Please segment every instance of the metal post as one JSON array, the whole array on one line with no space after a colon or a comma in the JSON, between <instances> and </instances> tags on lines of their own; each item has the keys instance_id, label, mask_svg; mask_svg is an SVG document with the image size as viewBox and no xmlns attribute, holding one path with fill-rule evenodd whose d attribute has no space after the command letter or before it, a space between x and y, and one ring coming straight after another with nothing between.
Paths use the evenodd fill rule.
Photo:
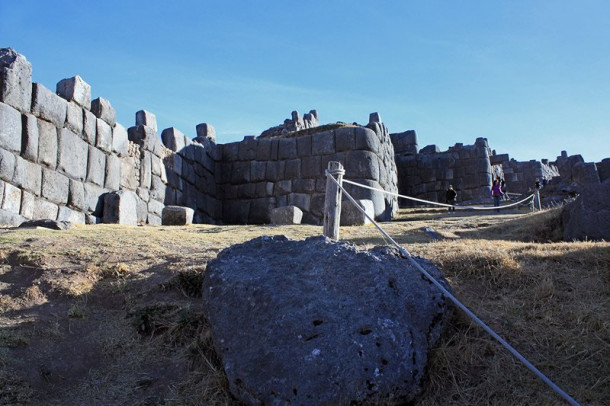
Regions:
<instances>
[{"instance_id":1,"label":"metal post","mask_svg":"<svg viewBox=\"0 0 610 406\"><path fill-rule=\"evenodd\" d=\"M339 233L341 210L341 189L332 180L327 178L324 212L323 235L336 241L339 241ZM345 170L340 162L330 161L328 164L327 176L335 176L338 183L342 186L342 180Z\"/></svg>"}]
</instances>

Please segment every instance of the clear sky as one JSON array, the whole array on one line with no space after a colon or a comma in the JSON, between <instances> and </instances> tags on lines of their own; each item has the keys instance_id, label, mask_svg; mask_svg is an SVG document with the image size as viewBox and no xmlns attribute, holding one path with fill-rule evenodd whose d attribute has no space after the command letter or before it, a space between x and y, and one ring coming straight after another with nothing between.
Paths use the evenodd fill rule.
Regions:
<instances>
[{"instance_id":1,"label":"clear sky","mask_svg":"<svg viewBox=\"0 0 610 406\"><path fill-rule=\"evenodd\" d=\"M444 150L458 142L471 145L477 137L486 137L493 149L519 160L554 158L563 150L594 162L610 156L610 2L603 0L543 0L349 1L318 0L236 1L23 0L0 0L0 47L13 47L33 64L33 79L54 91L58 81L78 74L92 86L92 97L106 97L117 110L118 121L127 127L134 125L136 111L144 109L156 114L160 130L173 126L193 138L197 123L207 122L216 127L218 143L235 141L282 123L294 109L304 113L317 108L322 124L340 121L367 124L369 113L377 111L392 133L415 129L421 147L434 143Z\"/></svg>"}]
</instances>

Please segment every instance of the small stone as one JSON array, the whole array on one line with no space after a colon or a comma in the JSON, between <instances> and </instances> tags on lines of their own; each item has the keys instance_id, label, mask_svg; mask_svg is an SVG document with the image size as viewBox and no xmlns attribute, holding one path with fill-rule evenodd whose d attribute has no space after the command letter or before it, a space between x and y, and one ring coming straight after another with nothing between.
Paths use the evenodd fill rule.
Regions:
<instances>
[{"instance_id":1,"label":"small stone","mask_svg":"<svg viewBox=\"0 0 610 406\"><path fill-rule=\"evenodd\" d=\"M270 217L271 223L276 225L297 224L301 224L303 216L302 210L295 206L291 205L289 206L279 207L271 210Z\"/></svg>"},{"instance_id":2,"label":"small stone","mask_svg":"<svg viewBox=\"0 0 610 406\"><path fill-rule=\"evenodd\" d=\"M194 210L188 207L178 206L165 206L162 211L162 225L175 225L179 226L188 225L192 224L193 220Z\"/></svg>"}]
</instances>

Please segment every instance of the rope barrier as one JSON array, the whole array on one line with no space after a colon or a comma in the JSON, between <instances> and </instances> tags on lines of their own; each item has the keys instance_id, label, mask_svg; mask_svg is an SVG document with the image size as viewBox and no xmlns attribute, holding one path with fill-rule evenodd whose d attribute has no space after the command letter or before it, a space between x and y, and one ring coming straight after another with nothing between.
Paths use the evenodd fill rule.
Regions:
<instances>
[{"instance_id":1,"label":"rope barrier","mask_svg":"<svg viewBox=\"0 0 610 406\"><path fill-rule=\"evenodd\" d=\"M461 210L495 210L504 209L512 207L523 204L527 201L534 198L535 195L533 194L520 201L511 204L499 206L458 206L425 200L396 193L391 192L361 184L356 182L345 179L343 179L343 182L364 188L384 193L388 195L394 196L410 200L444 207L453 208Z\"/></svg>"},{"instance_id":2,"label":"rope barrier","mask_svg":"<svg viewBox=\"0 0 610 406\"><path fill-rule=\"evenodd\" d=\"M365 215L387 240L391 242L414 267L421 273L443 293L449 299L510 352L529 369L572 406L579 406L579 403L548 378L505 340L494 331L463 304L425 270L411 255L406 249L401 246L391 237L381 227L357 202L333 176L326 170L327 177L332 180L345 195L357 208L361 213ZM354 182L345 181L354 184Z\"/></svg>"}]
</instances>

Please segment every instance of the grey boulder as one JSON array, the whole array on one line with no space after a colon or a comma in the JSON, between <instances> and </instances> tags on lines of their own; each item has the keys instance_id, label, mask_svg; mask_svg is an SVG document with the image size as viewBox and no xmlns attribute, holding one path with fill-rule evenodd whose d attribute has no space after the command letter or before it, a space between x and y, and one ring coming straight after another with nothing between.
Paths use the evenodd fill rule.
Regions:
<instances>
[{"instance_id":1,"label":"grey boulder","mask_svg":"<svg viewBox=\"0 0 610 406\"><path fill-rule=\"evenodd\" d=\"M568 241L575 240L601 240L610 241L610 201L608 198L610 195L610 179L604 182L596 185L587 186L579 196L565 207L563 214L564 240Z\"/></svg>"},{"instance_id":2,"label":"grey boulder","mask_svg":"<svg viewBox=\"0 0 610 406\"><path fill-rule=\"evenodd\" d=\"M161 225L190 225L193 221L194 211L192 208L180 206L165 206L162 210Z\"/></svg>"},{"instance_id":3,"label":"grey boulder","mask_svg":"<svg viewBox=\"0 0 610 406\"><path fill-rule=\"evenodd\" d=\"M370 251L362 251L350 244L333 242L323 237L314 237L301 241L293 241L281 236L258 238L226 249L208 263L203 283L203 301L215 348L222 361L231 392L239 400L248 404L348 405L354 402L380 402L391 397L412 401L421 391L429 350L437 341L451 314L449 303L435 286L424 278L395 250L385 247L378 247ZM424 258L416 260L443 285L447 286L440 271Z\"/></svg>"}]
</instances>

